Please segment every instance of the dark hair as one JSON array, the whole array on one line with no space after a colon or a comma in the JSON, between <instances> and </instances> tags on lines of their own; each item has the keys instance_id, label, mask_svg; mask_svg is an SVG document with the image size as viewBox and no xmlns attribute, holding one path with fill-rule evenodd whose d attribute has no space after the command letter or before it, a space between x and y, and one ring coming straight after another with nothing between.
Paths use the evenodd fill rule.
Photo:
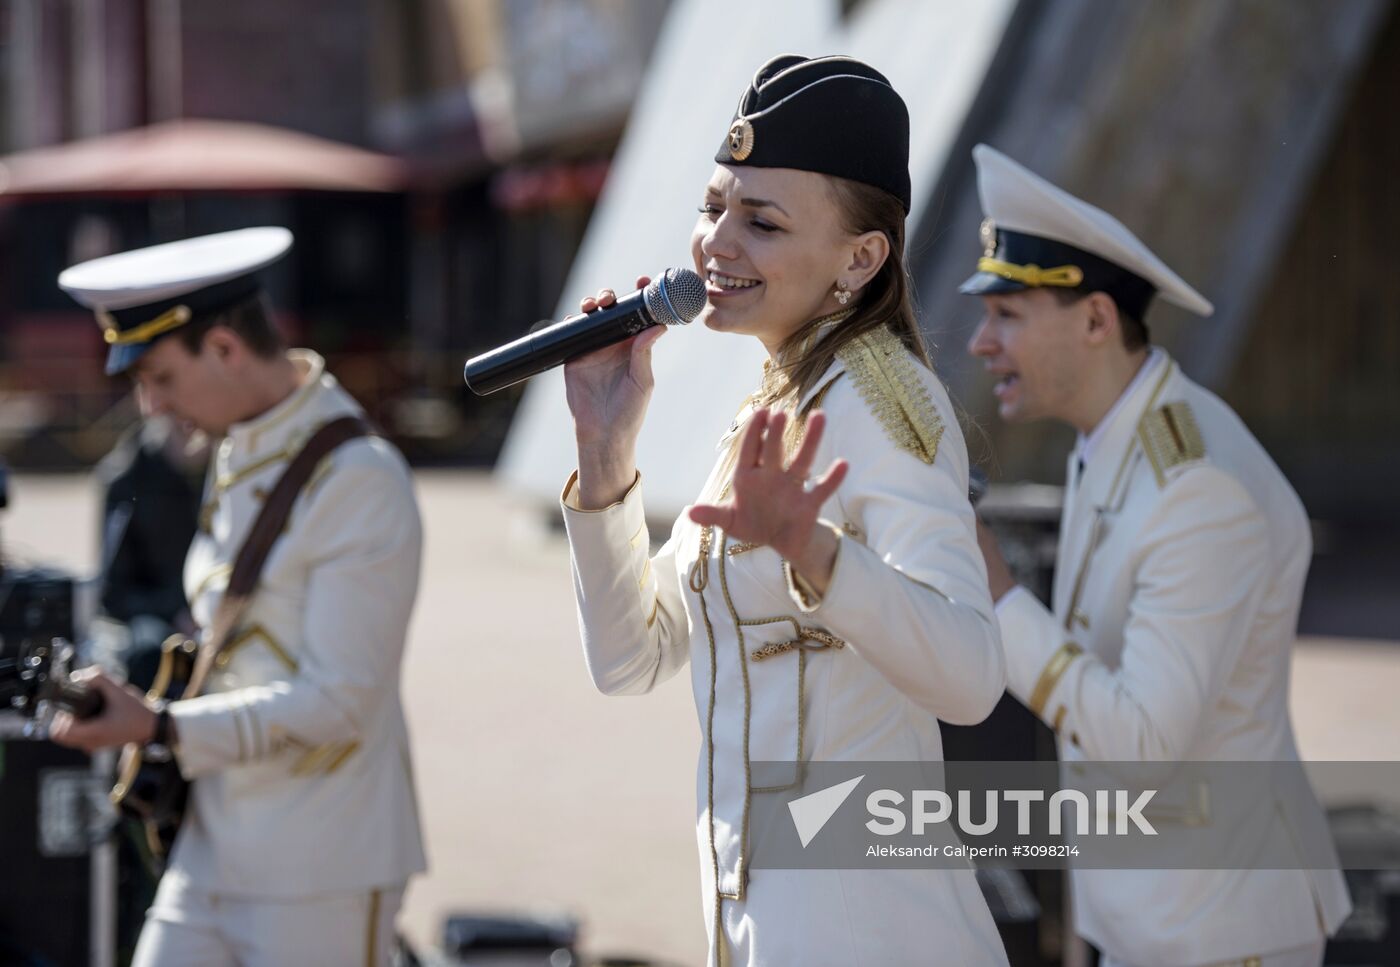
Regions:
<instances>
[{"instance_id":1,"label":"dark hair","mask_svg":"<svg viewBox=\"0 0 1400 967\"><path fill-rule=\"evenodd\" d=\"M177 330L176 334L190 353L196 355L202 351L204 337L216 326L231 329L258 358L271 359L285 351L286 343L274 324L261 295L256 295L219 313L195 320Z\"/></svg>"},{"instance_id":2,"label":"dark hair","mask_svg":"<svg viewBox=\"0 0 1400 967\"><path fill-rule=\"evenodd\" d=\"M1150 341L1150 335L1146 324L1141 320L1124 312L1120 303L1115 298L1114 303L1117 309L1123 346L1127 351L1132 352L1146 347ZM1067 306L1078 302L1090 294L1076 289L1051 288L1048 290L1053 293L1061 306Z\"/></svg>"},{"instance_id":3,"label":"dark hair","mask_svg":"<svg viewBox=\"0 0 1400 967\"><path fill-rule=\"evenodd\" d=\"M918 324L912 297L911 285L904 261L905 213L900 199L882 189L832 175L830 179L833 199L837 204L845 230L855 235L875 230L883 232L889 243L889 255L865 288L853 314L834 328L827 336L808 348L802 348L811 338L823 320L813 320L796 331L783 345L781 355L794 357L786 364L787 390L799 398L815 386L840 351L858 337L886 325L897 335L912 354L932 370L931 361Z\"/></svg>"}]
</instances>

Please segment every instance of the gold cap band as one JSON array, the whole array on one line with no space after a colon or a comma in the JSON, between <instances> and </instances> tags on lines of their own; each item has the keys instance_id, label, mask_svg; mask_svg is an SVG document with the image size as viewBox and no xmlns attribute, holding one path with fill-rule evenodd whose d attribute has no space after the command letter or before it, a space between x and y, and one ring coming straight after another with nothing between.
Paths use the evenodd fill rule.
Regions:
<instances>
[{"instance_id":1,"label":"gold cap band","mask_svg":"<svg viewBox=\"0 0 1400 967\"><path fill-rule=\"evenodd\" d=\"M1083 282L1084 272L1076 265L1066 265L1044 269L1036 265L1019 265L984 256L977 263L977 271L988 272L1031 287L1051 286L1072 288Z\"/></svg>"},{"instance_id":2,"label":"gold cap band","mask_svg":"<svg viewBox=\"0 0 1400 967\"><path fill-rule=\"evenodd\" d=\"M154 319L128 330L119 330L109 315L103 313L104 338L107 343L113 345L123 345L147 343L158 336L187 323L191 317L191 311L186 305L177 305Z\"/></svg>"}]
</instances>

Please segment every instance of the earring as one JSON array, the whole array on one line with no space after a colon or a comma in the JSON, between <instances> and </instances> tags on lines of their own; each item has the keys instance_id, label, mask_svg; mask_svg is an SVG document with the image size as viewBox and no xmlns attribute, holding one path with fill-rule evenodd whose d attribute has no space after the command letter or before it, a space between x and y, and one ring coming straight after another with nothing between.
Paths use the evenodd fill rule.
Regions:
<instances>
[{"instance_id":1,"label":"earring","mask_svg":"<svg viewBox=\"0 0 1400 967\"><path fill-rule=\"evenodd\" d=\"M837 290L834 294L838 302L844 307L849 301L852 294L848 289L848 283L843 280L837 282Z\"/></svg>"}]
</instances>

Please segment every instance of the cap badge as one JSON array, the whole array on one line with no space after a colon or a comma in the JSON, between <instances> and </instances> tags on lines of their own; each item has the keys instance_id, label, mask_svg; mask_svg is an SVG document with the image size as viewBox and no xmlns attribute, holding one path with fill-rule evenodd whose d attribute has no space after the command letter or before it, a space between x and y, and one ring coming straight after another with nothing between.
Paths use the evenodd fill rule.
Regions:
<instances>
[{"instance_id":1,"label":"cap badge","mask_svg":"<svg viewBox=\"0 0 1400 967\"><path fill-rule=\"evenodd\" d=\"M730 155L734 161L743 161L751 154L755 141L755 133L751 122L745 118L739 118L731 126L728 133L728 144Z\"/></svg>"},{"instance_id":2,"label":"cap badge","mask_svg":"<svg viewBox=\"0 0 1400 967\"><path fill-rule=\"evenodd\" d=\"M979 237L983 247L983 256L990 257L995 253L997 246L997 234L995 222L990 218L984 218L980 224Z\"/></svg>"}]
</instances>

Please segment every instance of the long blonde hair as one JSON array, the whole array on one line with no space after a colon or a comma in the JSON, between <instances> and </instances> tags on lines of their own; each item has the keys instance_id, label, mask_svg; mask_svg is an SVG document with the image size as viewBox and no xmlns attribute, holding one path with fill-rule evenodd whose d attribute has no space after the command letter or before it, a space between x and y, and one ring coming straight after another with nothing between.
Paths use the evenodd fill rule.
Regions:
<instances>
[{"instance_id":1,"label":"long blonde hair","mask_svg":"<svg viewBox=\"0 0 1400 967\"><path fill-rule=\"evenodd\" d=\"M901 203L887 191L839 177L829 177L831 192L846 231L854 235L877 230L884 233L889 243L889 255L864 290L854 312L817 339L825 319L812 320L797 330L780 348L784 384L775 404L798 400L814 387L842 349L858 337L888 325L915 357L932 370L930 355L919 328L912 299L912 289L905 264L905 215Z\"/></svg>"},{"instance_id":2,"label":"long blonde hair","mask_svg":"<svg viewBox=\"0 0 1400 967\"><path fill-rule=\"evenodd\" d=\"M910 283L904 261L905 216L901 203L887 191L839 177L828 176L834 203L838 206L844 229L852 235L881 230L889 240L890 253L850 313L831 326L831 315L808 321L784 342L777 353L782 365L766 362L763 386L744 403L781 409L793 406L818 384L840 351L857 338L886 324L917 359L932 370L932 363L915 314ZM715 479L707 497L724 497L738 454L740 435L735 434L726 453L724 469ZM784 435L788 454L795 452L805 429L805 413L792 413Z\"/></svg>"}]
</instances>

